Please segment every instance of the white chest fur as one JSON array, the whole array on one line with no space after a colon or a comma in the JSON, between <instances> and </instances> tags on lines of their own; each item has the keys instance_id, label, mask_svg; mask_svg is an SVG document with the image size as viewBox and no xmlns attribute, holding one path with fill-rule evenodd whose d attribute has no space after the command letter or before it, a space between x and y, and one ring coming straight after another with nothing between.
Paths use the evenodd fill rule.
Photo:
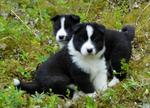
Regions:
<instances>
[{"instance_id":1,"label":"white chest fur","mask_svg":"<svg viewBox=\"0 0 150 108\"><path fill-rule=\"evenodd\" d=\"M93 56L95 55L91 56L93 55L83 56L82 54L75 50L74 46L73 45L72 39L71 39L68 45L69 53L71 56L72 54L72 61L80 68L86 73L90 74L90 79L94 86L96 90L103 90L103 91L107 89L107 75L106 62L104 57L100 59L100 56L104 53L105 49L105 46L97 55Z\"/></svg>"},{"instance_id":2,"label":"white chest fur","mask_svg":"<svg viewBox=\"0 0 150 108\"><path fill-rule=\"evenodd\" d=\"M96 76L100 73L105 73L106 67L104 58L100 59L99 59L92 57L88 56L90 57L77 56L79 57L73 56L72 59L74 63L86 73L90 74L90 78L92 82Z\"/></svg>"},{"instance_id":3,"label":"white chest fur","mask_svg":"<svg viewBox=\"0 0 150 108\"><path fill-rule=\"evenodd\" d=\"M90 74L90 79L94 86L96 90L105 90L107 87L107 71L106 66L105 59L104 57L100 59L99 59L96 57L91 56L90 58L90 56L88 57L80 56L76 57L78 56L73 56L72 59L75 64L79 67L86 73Z\"/></svg>"}]
</instances>

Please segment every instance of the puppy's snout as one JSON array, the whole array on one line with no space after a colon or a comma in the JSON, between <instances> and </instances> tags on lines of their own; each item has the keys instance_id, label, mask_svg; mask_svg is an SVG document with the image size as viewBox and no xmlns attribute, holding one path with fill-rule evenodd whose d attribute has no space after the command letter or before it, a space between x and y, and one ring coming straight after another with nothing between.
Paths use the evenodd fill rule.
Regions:
<instances>
[{"instance_id":1,"label":"puppy's snout","mask_svg":"<svg viewBox=\"0 0 150 108\"><path fill-rule=\"evenodd\" d=\"M62 35L58 37L60 38L58 39L63 40L65 36Z\"/></svg>"},{"instance_id":2,"label":"puppy's snout","mask_svg":"<svg viewBox=\"0 0 150 108\"><path fill-rule=\"evenodd\" d=\"M93 50L94 49L90 48L88 49L87 50L87 51L89 54L93 52Z\"/></svg>"}]
</instances>

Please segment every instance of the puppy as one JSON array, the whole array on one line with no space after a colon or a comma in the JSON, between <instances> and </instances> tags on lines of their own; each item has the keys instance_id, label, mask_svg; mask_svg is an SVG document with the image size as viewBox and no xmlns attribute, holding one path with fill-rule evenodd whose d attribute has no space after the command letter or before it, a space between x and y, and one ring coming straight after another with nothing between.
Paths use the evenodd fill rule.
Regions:
<instances>
[{"instance_id":1,"label":"puppy","mask_svg":"<svg viewBox=\"0 0 150 108\"><path fill-rule=\"evenodd\" d=\"M72 29L74 25L80 22L80 17L76 15L70 14L66 15L57 15L51 18L51 20L53 23L54 35L56 36L56 40L58 43L60 47L61 48L67 44L71 37L71 35Z\"/></svg>"},{"instance_id":2,"label":"puppy","mask_svg":"<svg viewBox=\"0 0 150 108\"><path fill-rule=\"evenodd\" d=\"M130 59L132 51L132 47L131 42L133 41L135 34L135 29L134 27L130 25L127 25L122 28L121 32L120 32L113 30L109 30L107 29L105 33L105 37L106 37L105 39L106 51L105 55L107 63L108 70L110 71L108 73L110 77L111 78L113 79L109 82L108 86L111 86L109 87L116 85L119 81L123 80L126 76L126 72L123 70L122 70L121 66L122 66L121 62L124 58L126 64L127 63L128 63Z\"/></svg>"},{"instance_id":3,"label":"puppy","mask_svg":"<svg viewBox=\"0 0 150 108\"><path fill-rule=\"evenodd\" d=\"M86 94L93 93L97 90L103 91L107 89L107 86L111 86L116 85L117 81L122 80L125 76L121 69L121 63L120 63L123 58L128 62L130 58L131 54L131 42L133 38L133 34L127 31L121 32L106 29L103 25L99 25L95 23L82 23L78 24L73 28L72 37L66 47L64 47L57 53L46 61L37 69L35 77L32 82L27 83L14 78L14 83L17 87L30 93L35 93L35 91L39 92L48 92L50 87L54 93L59 94L66 96L67 94L66 92L69 88L71 98L75 92L74 88L69 85L74 85L78 86L79 91L81 91ZM113 79L107 85L108 79L108 73ZM117 74L112 74L113 70L116 70Z\"/></svg>"},{"instance_id":4,"label":"puppy","mask_svg":"<svg viewBox=\"0 0 150 108\"><path fill-rule=\"evenodd\" d=\"M83 92L87 94L88 93L92 93L96 90L101 90L103 91L107 89L107 71L106 62L104 54L106 49L105 42L105 28L103 25L99 25L95 23L81 23L83 24L78 24L74 27L71 40L69 42L67 46L63 48L58 52L47 60L38 68L36 72L35 77L32 82L24 82L20 80L16 79L14 79L14 84L16 87L26 91L32 94L36 92L36 91L40 93L43 92L48 92L50 88L56 94L60 94L66 96L67 94L67 89L71 90L70 91L70 97L72 97L74 93L74 89L69 86L72 84L78 86L78 89Z\"/></svg>"}]
</instances>

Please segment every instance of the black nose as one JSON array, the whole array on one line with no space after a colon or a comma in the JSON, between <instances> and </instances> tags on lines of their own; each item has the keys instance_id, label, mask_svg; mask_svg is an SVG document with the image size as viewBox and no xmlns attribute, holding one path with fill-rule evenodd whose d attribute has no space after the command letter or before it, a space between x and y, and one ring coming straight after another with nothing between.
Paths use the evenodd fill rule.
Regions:
<instances>
[{"instance_id":1,"label":"black nose","mask_svg":"<svg viewBox=\"0 0 150 108\"><path fill-rule=\"evenodd\" d=\"M62 40L64 39L64 36L59 36L59 39Z\"/></svg>"},{"instance_id":2,"label":"black nose","mask_svg":"<svg viewBox=\"0 0 150 108\"><path fill-rule=\"evenodd\" d=\"M91 48L89 49L87 49L88 54L89 53L92 53L93 49Z\"/></svg>"}]
</instances>

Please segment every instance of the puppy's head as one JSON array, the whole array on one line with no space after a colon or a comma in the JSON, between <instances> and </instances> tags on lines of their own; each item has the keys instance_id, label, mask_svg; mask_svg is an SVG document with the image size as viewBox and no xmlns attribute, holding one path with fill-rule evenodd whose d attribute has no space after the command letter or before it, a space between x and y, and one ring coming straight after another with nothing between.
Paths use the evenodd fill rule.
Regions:
<instances>
[{"instance_id":1,"label":"puppy's head","mask_svg":"<svg viewBox=\"0 0 150 108\"><path fill-rule=\"evenodd\" d=\"M103 25L99 25L95 23L83 23L81 24L77 24L74 29L73 32L73 36L71 40L68 45L69 51L70 49L70 54L73 55L75 54L73 53L79 53L84 56L93 55L97 55L101 56L104 53L105 49L105 35L104 37L105 31L105 27Z\"/></svg>"},{"instance_id":2,"label":"puppy's head","mask_svg":"<svg viewBox=\"0 0 150 108\"><path fill-rule=\"evenodd\" d=\"M71 38L70 35L72 31L73 26L78 23L80 22L80 17L76 15L71 14L69 15L57 15L51 18L51 20L53 23L54 34L56 37L56 41L61 45L63 45L67 43L70 39Z\"/></svg>"}]
</instances>

